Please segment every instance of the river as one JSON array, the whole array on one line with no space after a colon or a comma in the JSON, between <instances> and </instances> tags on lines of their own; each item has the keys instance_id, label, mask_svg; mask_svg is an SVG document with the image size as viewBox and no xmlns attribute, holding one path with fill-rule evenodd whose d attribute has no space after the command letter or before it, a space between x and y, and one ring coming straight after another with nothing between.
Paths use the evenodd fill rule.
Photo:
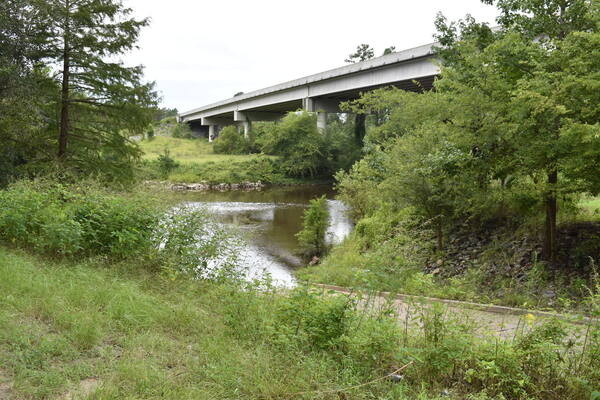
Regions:
<instances>
[{"instance_id":1,"label":"river","mask_svg":"<svg viewBox=\"0 0 600 400\"><path fill-rule=\"evenodd\" d=\"M311 199L324 195L326 196L330 217L326 240L330 244L338 244L351 232L353 225L346 212L347 208L342 202L334 199L335 192L328 185L303 185L286 187L269 187L254 191L232 191L186 192L181 194L182 202L206 209L218 222L236 229L232 229L241 236L243 244L239 254L239 261L242 267L250 272L253 278L268 272L276 285L293 286L295 282L293 271L305 265L304 261L298 256L298 242L295 235L301 228L303 213Z\"/></svg>"}]
</instances>

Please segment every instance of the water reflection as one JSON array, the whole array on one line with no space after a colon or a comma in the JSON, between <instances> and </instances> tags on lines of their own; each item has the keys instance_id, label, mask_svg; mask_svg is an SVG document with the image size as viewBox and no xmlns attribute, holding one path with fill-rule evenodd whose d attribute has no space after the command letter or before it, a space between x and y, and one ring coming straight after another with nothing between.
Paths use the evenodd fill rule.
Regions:
<instances>
[{"instance_id":1,"label":"water reflection","mask_svg":"<svg viewBox=\"0 0 600 400\"><path fill-rule=\"evenodd\" d=\"M294 285L293 269L303 266L303 261L297 256L298 242L295 235L301 228L302 215L310 199L326 194L330 218L326 239L329 244L336 244L342 241L351 231L353 225L347 214L345 204L333 199L334 193L329 186L306 186L267 188L260 191L244 192L240 191L222 192L190 192L181 194L183 201L205 208L221 223L234 226L240 231L245 244L240 250L240 258L243 267L249 270L252 276L257 277L266 270L277 283L289 286Z\"/></svg>"}]
</instances>

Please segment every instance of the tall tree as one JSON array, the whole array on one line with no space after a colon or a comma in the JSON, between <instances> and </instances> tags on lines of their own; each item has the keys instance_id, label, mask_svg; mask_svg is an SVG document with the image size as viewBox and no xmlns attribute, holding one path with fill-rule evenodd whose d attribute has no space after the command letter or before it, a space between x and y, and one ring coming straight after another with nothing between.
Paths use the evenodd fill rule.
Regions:
<instances>
[{"instance_id":1,"label":"tall tree","mask_svg":"<svg viewBox=\"0 0 600 400\"><path fill-rule=\"evenodd\" d=\"M62 163L69 162L77 167L89 170L111 168L138 155L137 147L129 141L127 134L141 133L151 120L152 114L151 107L156 105L157 96L153 89L153 83L143 83L143 67L127 67L117 58L135 47L141 28L149 24L147 19L138 20L131 17L131 9L124 7L121 0L30 0L30 6L39 11L45 16L48 25L44 31L41 57L59 70L57 75L61 89L58 104L59 115L57 157Z\"/></svg>"},{"instance_id":2,"label":"tall tree","mask_svg":"<svg viewBox=\"0 0 600 400\"><path fill-rule=\"evenodd\" d=\"M495 33L484 25L468 20L460 24L445 24L438 19L439 40L442 45L440 53L445 63L438 89L462 94L461 98L471 111L470 129L478 135L478 148L487 148L488 160L495 162L497 170L528 177L535 185L543 200L545 217L543 257L552 264L557 259L557 221L559 197L586 190L596 192L599 188L595 176L581 159L596 165L600 158L597 136L600 111L598 107L599 35L597 2L589 0L482 0L486 3L497 5L502 13L498 20L502 29Z\"/></svg>"},{"instance_id":3,"label":"tall tree","mask_svg":"<svg viewBox=\"0 0 600 400\"><path fill-rule=\"evenodd\" d=\"M363 61L374 58L374 49L368 44L361 44L357 46L357 47L354 53L351 53L345 61L347 63L354 63Z\"/></svg>"},{"instance_id":4,"label":"tall tree","mask_svg":"<svg viewBox=\"0 0 600 400\"><path fill-rule=\"evenodd\" d=\"M0 144L0 185L22 174L25 165L45 158L45 137L43 133L50 110L47 106L55 89L48 80L48 72L38 64L39 48L38 34L43 28L44 20L38 10L28 6L27 0L7 0L0 3Z\"/></svg>"},{"instance_id":5,"label":"tall tree","mask_svg":"<svg viewBox=\"0 0 600 400\"><path fill-rule=\"evenodd\" d=\"M350 54L345 61L347 63L354 63L368 60L373 58L375 53L374 49L370 45L366 44L361 44L357 46L357 47L355 52ZM358 144L362 145L366 131L366 115L363 113L357 113L355 116L354 133L356 141Z\"/></svg>"}]
</instances>

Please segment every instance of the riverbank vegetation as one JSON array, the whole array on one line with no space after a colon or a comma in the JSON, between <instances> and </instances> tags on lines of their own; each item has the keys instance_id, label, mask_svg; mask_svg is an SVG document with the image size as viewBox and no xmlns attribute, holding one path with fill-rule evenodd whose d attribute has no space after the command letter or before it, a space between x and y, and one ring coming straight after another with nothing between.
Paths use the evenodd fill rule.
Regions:
<instances>
[{"instance_id":1,"label":"riverbank vegetation","mask_svg":"<svg viewBox=\"0 0 600 400\"><path fill-rule=\"evenodd\" d=\"M171 136L157 136L150 140L144 140L140 142L140 148L144 154L139 168L138 177L143 180L166 181L173 183L195 183L202 182L215 184L224 183L230 183L261 182L267 184L288 184L296 182L277 169L276 157L257 154L231 155L214 153L212 144L205 139L175 138Z\"/></svg>"},{"instance_id":2,"label":"riverbank vegetation","mask_svg":"<svg viewBox=\"0 0 600 400\"><path fill-rule=\"evenodd\" d=\"M325 253L327 244L325 239L328 226L329 226L329 214L327 206L327 200L325 196L321 196L310 201L308 208L304 211L302 223L302 229L296 234L303 256L306 258L316 260ZM312 257L317 257L316 259Z\"/></svg>"},{"instance_id":3,"label":"riverbank vegetation","mask_svg":"<svg viewBox=\"0 0 600 400\"><path fill-rule=\"evenodd\" d=\"M320 132L312 113L290 113L279 123L255 123L247 140L233 128L226 128L214 145L195 138L189 126L177 123L174 110L158 109L154 85L143 80L142 69L113 62L133 48L146 19L131 19L131 11L115 0L52 1L11 0L0 3L0 398L35 399L101 398L388 399L547 400L600 398L600 278L600 220L598 212L600 149L600 3L588 0L483 0L500 8L500 29L494 30L469 18L456 24L437 18L438 53L444 64L432 92L410 93L395 89L378 89L344 105L347 115L331 115L328 128ZM276 288L268 278L251 282L237 262L241 247L233 234L192 205L177 204L159 191L135 185L136 180L225 183L293 183L330 179L334 174L341 199L349 206L357 223L353 234L317 265L297 273L302 280L352 286L354 295L328 294L301 283L296 288ZM407 302L403 311L390 301L366 294L382 290L530 307L580 311L591 317L571 323L526 315L512 331L487 332L464 315L441 306ZM325 199L316 199L308 210L299 239L313 255L322 250L326 216ZM372 56L364 44L349 60Z\"/></svg>"},{"instance_id":4,"label":"riverbank vegetation","mask_svg":"<svg viewBox=\"0 0 600 400\"><path fill-rule=\"evenodd\" d=\"M357 221L355 233L319 267L304 274L308 279L353 286L370 286L387 290L498 302L514 305L567 308L588 292L600 253L598 216L582 205L600 192L597 167L600 163L600 121L599 72L600 14L596 2L549 2L544 10L528 2L496 1L502 12L498 31L469 19L456 24L437 18L439 53L443 61L441 76L435 82L435 91L417 94L391 88L372 91L346 106L354 112L372 112L384 118L368 128L364 157L347 172L336 175L341 198L350 206Z\"/></svg>"},{"instance_id":5,"label":"riverbank vegetation","mask_svg":"<svg viewBox=\"0 0 600 400\"><path fill-rule=\"evenodd\" d=\"M374 398L405 399L588 399L600 385L597 326L573 342L568 326L556 321L536 325L531 317L512 338L503 339L473 334L474 325L458 317L446 317L443 309L412 306L412 313L399 323L392 304L374 307L369 312L351 298L298 288L283 296L265 283L252 286L233 279L193 280L150 271L142 257L112 260L97 257L55 260L0 246L0 288L3 294L0 310L0 377L10 383L0 386L0 393L10 398L235 398L258 399L295 398L303 399Z\"/></svg>"},{"instance_id":6,"label":"riverbank vegetation","mask_svg":"<svg viewBox=\"0 0 600 400\"><path fill-rule=\"evenodd\" d=\"M154 136L140 142L140 148L144 152L142 174L145 179L156 179L162 174L164 179L176 183L227 183L260 182L270 184L287 184L331 181L334 174L340 170L348 170L360 156L360 146L354 138L352 123L333 115L327 129L323 132L319 132L316 126L316 116L304 112L290 113L278 122L255 122L247 138L234 126L228 126L222 129L218 137L212 144L201 138L179 138L172 132L167 136ZM178 165L165 174L159 159L165 152Z\"/></svg>"}]
</instances>

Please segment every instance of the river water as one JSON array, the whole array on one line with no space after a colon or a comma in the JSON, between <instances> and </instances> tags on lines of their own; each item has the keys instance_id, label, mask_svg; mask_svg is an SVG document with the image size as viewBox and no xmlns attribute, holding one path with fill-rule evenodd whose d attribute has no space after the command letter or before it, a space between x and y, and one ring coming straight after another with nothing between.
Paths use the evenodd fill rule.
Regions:
<instances>
[{"instance_id":1,"label":"river water","mask_svg":"<svg viewBox=\"0 0 600 400\"><path fill-rule=\"evenodd\" d=\"M347 208L342 202L334 199L335 192L327 185L303 185L286 187L270 187L255 191L195 192L181 193L182 201L191 205L206 209L218 222L234 228L233 231L240 235L243 244L239 253L239 262L243 268L249 271L251 277L258 277L266 273L270 275L276 285L293 286L295 281L293 270L305 265L304 261L297 255L299 246L295 234L301 229L303 213L311 199L324 195L326 196L330 217L326 240L330 244L338 244L351 232L353 225L346 212Z\"/></svg>"}]
</instances>

